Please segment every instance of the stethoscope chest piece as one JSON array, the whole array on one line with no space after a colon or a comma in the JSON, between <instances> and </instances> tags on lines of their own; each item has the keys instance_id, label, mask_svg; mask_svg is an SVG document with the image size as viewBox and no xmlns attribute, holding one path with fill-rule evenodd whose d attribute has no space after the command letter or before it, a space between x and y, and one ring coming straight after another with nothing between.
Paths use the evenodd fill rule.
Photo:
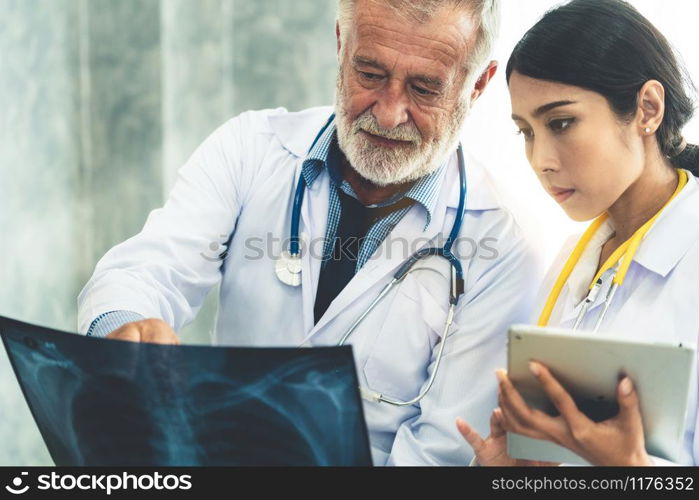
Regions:
<instances>
[{"instance_id":1,"label":"stethoscope chest piece","mask_svg":"<svg viewBox=\"0 0 699 500\"><path fill-rule=\"evenodd\" d=\"M275 271L278 278L284 284L295 287L300 286L301 282L301 273L302 269L301 258L299 254L292 255L287 251L283 251L279 258L276 260L275 267Z\"/></svg>"}]
</instances>

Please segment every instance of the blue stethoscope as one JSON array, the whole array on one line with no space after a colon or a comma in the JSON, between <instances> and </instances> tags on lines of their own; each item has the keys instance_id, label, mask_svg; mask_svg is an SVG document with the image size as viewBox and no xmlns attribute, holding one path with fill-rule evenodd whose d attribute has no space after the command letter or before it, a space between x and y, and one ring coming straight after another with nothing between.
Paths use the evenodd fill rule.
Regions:
<instances>
[{"instance_id":1,"label":"blue stethoscope","mask_svg":"<svg viewBox=\"0 0 699 500\"><path fill-rule=\"evenodd\" d=\"M382 301L385 296L411 272L419 270L433 270L429 268L414 268L416 263L428 257L435 256L446 259L450 264L451 271L449 308L435 365L428 382L416 397L407 401L394 399L364 387L360 387L361 396L365 399L376 402L383 402L398 406L413 405L422 399L433 385L442 357L449 329L453 321L454 312L459 299L464 292L463 268L460 262L453 254L451 250L454 242L457 238L462 225L467 191L464 152L459 142L457 151L460 185L460 195L457 213L448 238L442 247L431 247L422 249L416 252L399 267L391 280L362 314L360 314L340 339L338 345L344 345L349 337L369 313ZM275 271L279 280L286 285L297 287L301 284L301 258L299 232L300 215L306 186L304 176L301 175L296 187L292 211L290 242L288 251L282 253L275 263ZM312 145L309 152L333 120L334 114L319 132Z\"/></svg>"}]
</instances>

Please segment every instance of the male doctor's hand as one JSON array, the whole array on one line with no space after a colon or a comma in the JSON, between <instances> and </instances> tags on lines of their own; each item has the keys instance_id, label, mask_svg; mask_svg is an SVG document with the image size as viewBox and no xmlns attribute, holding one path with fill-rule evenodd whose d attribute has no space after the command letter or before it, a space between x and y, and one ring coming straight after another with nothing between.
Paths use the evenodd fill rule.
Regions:
<instances>
[{"instance_id":1,"label":"male doctor's hand","mask_svg":"<svg viewBox=\"0 0 699 500\"><path fill-rule=\"evenodd\" d=\"M174 330L165 322L159 319L147 319L139 321L128 323L116 330L108 334L105 338L112 339L139 342L145 342L161 344L180 344L180 340Z\"/></svg>"},{"instance_id":2,"label":"male doctor's hand","mask_svg":"<svg viewBox=\"0 0 699 500\"><path fill-rule=\"evenodd\" d=\"M645 450L644 433L637 394L630 379L625 376L618 385L617 392L619 412L615 417L599 422L594 422L578 409L573 399L543 364L531 361L530 368L559 412L559 416L553 417L527 405L504 371L498 371L499 387L499 404L502 411L502 425L505 430L538 439L548 440L567 448L585 459L593 465L622 466L653 465Z\"/></svg>"}]
</instances>

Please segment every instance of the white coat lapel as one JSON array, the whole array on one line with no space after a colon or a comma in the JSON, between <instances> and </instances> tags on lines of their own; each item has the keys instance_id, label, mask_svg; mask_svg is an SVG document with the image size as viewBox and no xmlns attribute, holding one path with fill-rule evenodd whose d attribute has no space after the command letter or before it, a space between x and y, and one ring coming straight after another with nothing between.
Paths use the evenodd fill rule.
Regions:
<instances>
[{"instance_id":1,"label":"white coat lapel","mask_svg":"<svg viewBox=\"0 0 699 500\"><path fill-rule=\"evenodd\" d=\"M634 257L634 265L638 264L664 278L674 268L696 238L699 233L699 226L691 222L699 219L699 211L696 203L689 201L698 197L697 180L694 176L690 176L688 184L679 195L664 211L648 233ZM571 288L567 282L562 291L561 300L565 301L559 323L564 324L574 321L580 309L580 305L570 298ZM607 277L600 291L595 302L589 309L586 317L596 319L604 302L611 283L611 277ZM627 283L617 293L614 300L617 311L619 304L624 301L622 292L630 289L633 284ZM587 319L586 324L594 324L594 321ZM607 240L605 235L602 239Z\"/></svg>"},{"instance_id":2,"label":"white coat lapel","mask_svg":"<svg viewBox=\"0 0 699 500\"><path fill-rule=\"evenodd\" d=\"M561 302L562 312L558 323L564 324L568 322L573 321L577 318L578 313L582 303L575 305L575 301L570 298L571 289L568 283L566 283L563 289L559 299ZM587 314L591 314L589 310Z\"/></svg>"},{"instance_id":3,"label":"white coat lapel","mask_svg":"<svg viewBox=\"0 0 699 500\"><path fill-rule=\"evenodd\" d=\"M563 289L559 300L563 303L559 306L563 308L558 324L565 325L563 324L574 323L583 305L584 298L579 301L571 298L571 288L567 282ZM600 307L604 302L612 279L607 277L606 281L600 290L595 300L588 309L585 318L596 318L600 311Z\"/></svg>"},{"instance_id":4,"label":"white coat lapel","mask_svg":"<svg viewBox=\"0 0 699 500\"><path fill-rule=\"evenodd\" d=\"M318 323L308 336L307 340L320 331L331 321L339 315L355 301L380 282L384 285L390 281L389 277L410 255L405 253L406 246L411 252L427 246L427 240L434 240L443 228L447 208L445 203L441 199L437 203L430 225L424 230L426 213L422 206L413 206L382 243L370 260L366 263L334 300ZM416 240L426 242L419 246L413 246Z\"/></svg>"},{"instance_id":5,"label":"white coat lapel","mask_svg":"<svg viewBox=\"0 0 699 500\"><path fill-rule=\"evenodd\" d=\"M314 328L314 305L321 264L324 239L327 226L327 218L329 206L329 183L327 174L323 171L313 183L312 188L307 188L301 211L301 221L300 234L302 242L302 286L304 331L308 333Z\"/></svg>"},{"instance_id":6,"label":"white coat lapel","mask_svg":"<svg viewBox=\"0 0 699 500\"><path fill-rule=\"evenodd\" d=\"M304 199L301 209L301 218L299 231L302 247L302 295L304 332L308 332L314 327L314 302L320 266L320 258L311 254L323 246L313 242L324 237L327 224L328 202L328 177L323 173L314 182L312 188L306 188ZM298 158L295 177L297 183L300 177L303 163L315 138L334 110L330 107L318 107L294 113L282 113L271 116L269 120L271 126L283 147Z\"/></svg>"}]
</instances>

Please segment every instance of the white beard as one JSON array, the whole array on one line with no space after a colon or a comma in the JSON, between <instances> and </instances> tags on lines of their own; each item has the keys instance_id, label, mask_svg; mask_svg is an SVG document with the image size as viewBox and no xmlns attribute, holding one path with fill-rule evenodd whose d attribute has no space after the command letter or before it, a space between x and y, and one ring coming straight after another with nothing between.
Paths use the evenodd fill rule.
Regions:
<instances>
[{"instance_id":1,"label":"white beard","mask_svg":"<svg viewBox=\"0 0 699 500\"><path fill-rule=\"evenodd\" d=\"M345 155L353 169L363 177L379 187L410 182L432 173L443 163L449 153L455 149L458 142L460 130L468 110L467 104L460 99L438 138L428 143L424 142L420 133L415 124L411 121L401 124L393 129L382 129L369 108L353 121L348 113L340 75L337 82L336 123L339 147ZM394 148L378 146L369 141L361 131L365 131L384 138L410 142Z\"/></svg>"}]
</instances>

